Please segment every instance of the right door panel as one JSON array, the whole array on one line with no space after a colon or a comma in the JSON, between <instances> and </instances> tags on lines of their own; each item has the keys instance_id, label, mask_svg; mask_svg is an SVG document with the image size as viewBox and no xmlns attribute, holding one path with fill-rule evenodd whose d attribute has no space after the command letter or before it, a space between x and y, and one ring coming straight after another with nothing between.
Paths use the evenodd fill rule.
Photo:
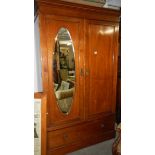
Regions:
<instances>
[{"instance_id":1,"label":"right door panel","mask_svg":"<svg viewBox=\"0 0 155 155\"><path fill-rule=\"evenodd\" d=\"M86 96L87 110L86 115L87 113L87 117L91 117L107 113L112 113L113 111L114 103L115 105L113 98L115 97L114 92L116 91L113 91L115 82L113 81L117 79L113 77L117 75L113 72L115 72L115 68L114 65L116 65L114 59L116 56L116 52L114 52L115 48L116 37L115 32L116 32L115 25L105 22L89 20L90 21L86 21L86 53L85 57L86 61L85 78L86 84L86 91L85 89Z\"/></svg>"}]
</instances>

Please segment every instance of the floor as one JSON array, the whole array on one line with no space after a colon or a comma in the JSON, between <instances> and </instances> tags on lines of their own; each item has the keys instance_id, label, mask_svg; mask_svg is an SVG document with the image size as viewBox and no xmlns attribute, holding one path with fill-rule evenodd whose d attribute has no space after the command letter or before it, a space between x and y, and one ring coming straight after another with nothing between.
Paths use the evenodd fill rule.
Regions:
<instances>
[{"instance_id":1,"label":"floor","mask_svg":"<svg viewBox=\"0 0 155 155\"><path fill-rule=\"evenodd\" d=\"M84 148L80 150L67 154L68 155L112 155L112 145L114 141L114 139L112 139L101 143L99 143L95 145L93 145L89 147Z\"/></svg>"}]
</instances>

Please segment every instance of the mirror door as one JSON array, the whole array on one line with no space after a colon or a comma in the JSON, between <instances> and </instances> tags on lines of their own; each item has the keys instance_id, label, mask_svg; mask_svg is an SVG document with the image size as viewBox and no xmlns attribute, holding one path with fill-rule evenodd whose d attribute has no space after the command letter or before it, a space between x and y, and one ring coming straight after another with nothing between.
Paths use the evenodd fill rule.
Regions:
<instances>
[{"instance_id":1,"label":"mirror door","mask_svg":"<svg viewBox=\"0 0 155 155\"><path fill-rule=\"evenodd\" d=\"M47 28L47 32L48 60L48 95L49 123L55 125L60 124L58 123L64 124L61 122L72 121L80 121L83 117L84 114L83 109L83 104L84 82L84 77L80 75L80 68L84 69L83 56L83 37L84 33L83 32L83 23L80 19L74 18L63 17L55 16L49 16L46 18Z\"/></svg>"},{"instance_id":2,"label":"mirror door","mask_svg":"<svg viewBox=\"0 0 155 155\"><path fill-rule=\"evenodd\" d=\"M67 29L62 27L63 28L60 28L56 37L55 38L55 46L53 50L53 60L52 58L53 66L52 70L53 74L53 85L56 99L58 107L59 107L60 111L66 115L67 115L70 113L73 102L75 90L76 81L75 62L75 52L73 43L70 33Z\"/></svg>"}]
</instances>

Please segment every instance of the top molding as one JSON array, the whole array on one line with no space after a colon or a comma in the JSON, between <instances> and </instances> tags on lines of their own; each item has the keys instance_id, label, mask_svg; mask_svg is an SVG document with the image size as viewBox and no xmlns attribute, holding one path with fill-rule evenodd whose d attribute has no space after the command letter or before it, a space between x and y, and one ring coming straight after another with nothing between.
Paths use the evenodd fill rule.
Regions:
<instances>
[{"instance_id":1,"label":"top molding","mask_svg":"<svg viewBox=\"0 0 155 155\"><path fill-rule=\"evenodd\" d=\"M94 6L90 6L76 3L68 2L60 0L36 0L37 5L38 7L38 11L41 13L45 14L62 15L70 16L74 17L78 17L90 19L103 20L111 21L115 22L119 22L120 20L121 11L119 10L115 10L108 8L102 8Z\"/></svg>"}]
</instances>

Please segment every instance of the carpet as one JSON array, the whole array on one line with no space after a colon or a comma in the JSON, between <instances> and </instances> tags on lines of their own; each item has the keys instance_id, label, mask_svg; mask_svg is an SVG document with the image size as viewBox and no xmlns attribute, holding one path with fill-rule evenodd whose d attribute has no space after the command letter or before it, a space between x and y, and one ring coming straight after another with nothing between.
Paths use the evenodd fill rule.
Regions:
<instances>
[{"instance_id":1,"label":"carpet","mask_svg":"<svg viewBox=\"0 0 155 155\"><path fill-rule=\"evenodd\" d=\"M114 141L114 139L113 139L106 141L90 146L76 151L68 154L66 155L112 155L112 145Z\"/></svg>"}]
</instances>

